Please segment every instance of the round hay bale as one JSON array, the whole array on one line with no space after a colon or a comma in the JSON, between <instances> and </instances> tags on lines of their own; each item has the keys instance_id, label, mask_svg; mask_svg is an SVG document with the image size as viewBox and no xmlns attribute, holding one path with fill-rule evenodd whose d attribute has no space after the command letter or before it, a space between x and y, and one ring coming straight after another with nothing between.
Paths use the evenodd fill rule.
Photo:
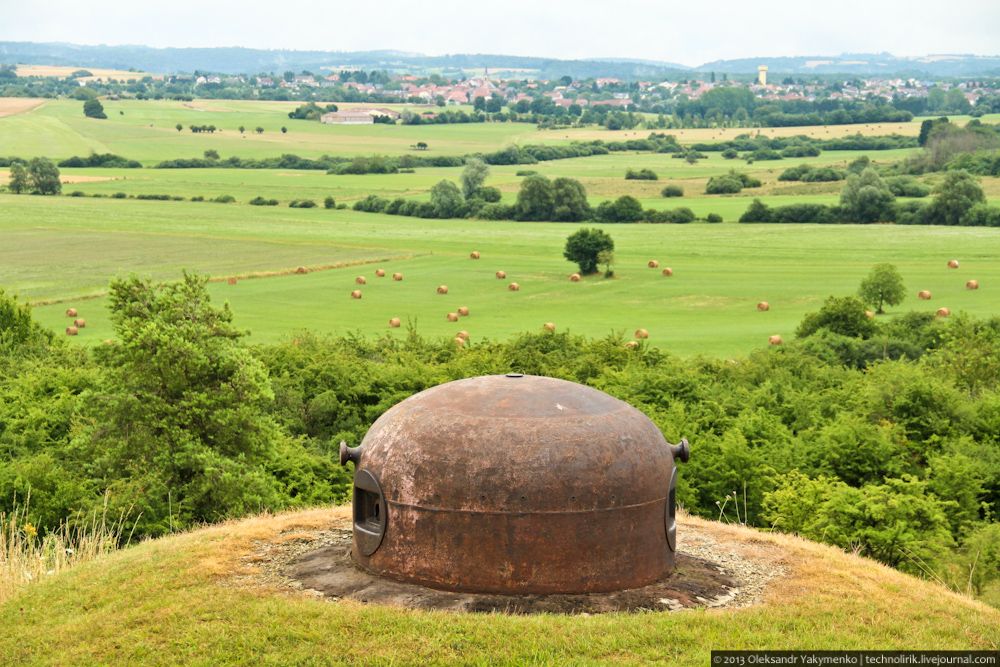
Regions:
<instances>
[{"instance_id":1,"label":"round hay bale","mask_svg":"<svg viewBox=\"0 0 1000 667\"><path fill-rule=\"evenodd\" d=\"M959 261L956 259L950 259L947 264L948 268L954 269L958 269L960 265Z\"/></svg>"},{"instance_id":2,"label":"round hay bale","mask_svg":"<svg viewBox=\"0 0 1000 667\"><path fill-rule=\"evenodd\" d=\"M554 323L550 322L546 322L543 326L543 327L546 331L553 332L556 330L556 326Z\"/></svg>"},{"instance_id":3,"label":"round hay bale","mask_svg":"<svg viewBox=\"0 0 1000 667\"><path fill-rule=\"evenodd\" d=\"M447 285L439 285L436 289L437 294L439 294L443 295L448 293L448 289Z\"/></svg>"},{"instance_id":4,"label":"round hay bale","mask_svg":"<svg viewBox=\"0 0 1000 667\"><path fill-rule=\"evenodd\" d=\"M308 269L304 266L300 266L296 268L295 273L298 274L304 274L308 273Z\"/></svg>"},{"instance_id":5,"label":"round hay bale","mask_svg":"<svg viewBox=\"0 0 1000 667\"><path fill-rule=\"evenodd\" d=\"M865 311L865 316L869 319L874 319L875 315L874 311L868 310Z\"/></svg>"},{"instance_id":6,"label":"round hay bale","mask_svg":"<svg viewBox=\"0 0 1000 667\"><path fill-rule=\"evenodd\" d=\"M624 344L624 348L631 350L637 349L639 347L639 343L636 341L629 341Z\"/></svg>"},{"instance_id":7,"label":"round hay bale","mask_svg":"<svg viewBox=\"0 0 1000 667\"><path fill-rule=\"evenodd\" d=\"M454 341L455 346L460 348L464 347L465 343L466 343L466 339L459 337L455 337L453 343Z\"/></svg>"},{"instance_id":8,"label":"round hay bale","mask_svg":"<svg viewBox=\"0 0 1000 667\"><path fill-rule=\"evenodd\" d=\"M936 314L937 317L949 317L951 313L949 308L945 307L940 307L942 308L937 309Z\"/></svg>"},{"instance_id":9,"label":"round hay bale","mask_svg":"<svg viewBox=\"0 0 1000 667\"><path fill-rule=\"evenodd\" d=\"M511 291L519 291L520 287L518 283L514 282L513 282L508 285L508 289Z\"/></svg>"},{"instance_id":10,"label":"round hay bale","mask_svg":"<svg viewBox=\"0 0 1000 667\"><path fill-rule=\"evenodd\" d=\"M403 274L398 272L393 274L392 279L395 281L402 281L403 279Z\"/></svg>"},{"instance_id":11,"label":"round hay bale","mask_svg":"<svg viewBox=\"0 0 1000 667\"><path fill-rule=\"evenodd\" d=\"M457 310L458 315L461 316L467 316L471 313L470 312L469 308L466 306L460 306Z\"/></svg>"},{"instance_id":12,"label":"round hay bale","mask_svg":"<svg viewBox=\"0 0 1000 667\"><path fill-rule=\"evenodd\" d=\"M362 297L362 292L359 290L353 290L351 293L351 298L356 299L361 299Z\"/></svg>"},{"instance_id":13,"label":"round hay bale","mask_svg":"<svg viewBox=\"0 0 1000 667\"><path fill-rule=\"evenodd\" d=\"M972 290L976 290L980 287L978 281L973 279L974 280L968 280L965 285L967 289Z\"/></svg>"},{"instance_id":14,"label":"round hay bale","mask_svg":"<svg viewBox=\"0 0 1000 667\"><path fill-rule=\"evenodd\" d=\"M668 267L667 267L662 270L662 275L665 277L672 277L673 273L673 272L672 268Z\"/></svg>"},{"instance_id":15,"label":"round hay bale","mask_svg":"<svg viewBox=\"0 0 1000 667\"><path fill-rule=\"evenodd\" d=\"M67 336L74 336L78 335L78 328L75 326L67 326L65 332Z\"/></svg>"},{"instance_id":16,"label":"round hay bale","mask_svg":"<svg viewBox=\"0 0 1000 667\"><path fill-rule=\"evenodd\" d=\"M779 345L783 345L783 338L779 335L771 335L768 340L769 344L773 346Z\"/></svg>"},{"instance_id":17,"label":"round hay bale","mask_svg":"<svg viewBox=\"0 0 1000 667\"><path fill-rule=\"evenodd\" d=\"M75 326L79 329L85 328L86 326L86 320L82 318L78 318L74 320L74 326Z\"/></svg>"},{"instance_id":18,"label":"round hay bale","mask_svg":"<svg viewBox=\"0 0 1000 667\"><path fill-rule=\"evenodd\" d=\"M762 301L758 303L756 307L758 311L763 312L769 311L770 307L768 301Z\"/></svg>"},{"instance_id":19,"label":"round hay bale","mask_svg":"<svg viewBox=\"0 0 1000 667\"><path fill-rule=\"evenodd\" d=\"M375 272L376 277L385 277L386 273L384 269L380 268L377 268Z\"/></svg>"},{"instance_id":20,"label":"round hay bale","mask_svg":"<svg viewBox=\"0 0 1000 667\"><path fill-rule=\"evenodd\" d=\"M505 279L507 275L506 272L502 271L497 271L495 275L497 279Z\"/></svg>"},{"instance_id":21,"label":"round hay bale","mask_svg":"<svg viewBox=\"0 0 1000 667\"><path fill-rule=\"evenodd\" d=\"M921 290L918 294L918 298L922 300L929 300L933 297L929 290Z\"/></svg>"},{"instance_id":22,"label":"round hay bale","mask_svg":"<svg viewBox=\"0 0 1000 667\"><path fill-rule=\"evenodd\" d=\"M452 322L457 322L459 318L459 315L455 312L450 312L446 314L447 321Z\"/></svg>"},{"instance_id":23,"label":"round hay bale","mask_svg":"<svg viewBox=\"0 0 1000 667\"><path fill-rule=\"evenodd\" d=\"M573 282L580 282L582 278L580 274L578 273L574 273L569 276L570 281Z\"/></svg>"},{"instance_id":24,"label":"round hay bale","mask_svg":"<svg viewBox=\"0 0 1000 667\"><path fill-rule=\"evenodd\" d=\"M649 335L648 331L644 329L640 328L634 332L634 337L637 339L648 339Z\"/></svg>"},{"instance_id":25,"label":"round hay bale","mask_svg":"<svg viewBox=\"0 0 1000 667\"><path fill-rule=\"evenodd\" d=\"M460 330L456 335L457 338L461 338L464 340L468 340L469 338L469 334L468 332L464 330Z\"/></svg>"},{"instance_id":26,"label":"round hay bale","mask_svg":"<svg viewBox=\"0 0 1000 667\"><path fill-rule=\"evenodd\" d=\"M78 313L77 309L73 308L68 308L65 313L67 317L76 317Z\"/></svg>"},{"instance_id":27,"label":"round hay bale","mask_svg":"<svg viewBox=\"0 0 1000 667\"><path fill-rule=\"evenodd\" d=\"M361 285L365 285L367 282L365 277L363 276L357 276L355 280L356 284Z\"/></svg>"},{"instance_id":28,"label":"round hay bale","mask_svg":"<svg viewBox=\"0 0 1000 667\"><path fill-rule=\"evenodd\" d=\"M236 277L229 277L227 281L228 285L236 285L238 281Z\"/></svg>"},{"instance_id":29,"label":"round hay bale","mask_svg":"<svg viewBox=\"0 0 1000 667\"><path fill-rule=\"evenodd\" d=\"M648 267L654 269L659 267L659 262L656 260L649 260L647 264Z\"/></svg>"},{"instance_id":30,"label":"round hay bale","mask_svg":"<svg viewBox=\"0 0 1000 667\"><path fill-rule=\"evenodd\" d=\"M394 317L389 320L388 324L390 328L399 328L401 324L401 320L397 317Z\"/></svg>"},{"instance_id":31,"label":"round hay bale","mask_svg":"<svg viewBox=\"0 0 1000 667\"><path fill-rule=\"evenodd\" d=\"M472 251L470 254L470 258L473 260L477 260L480 259L480 252L478 251Z\"/></svg>"}]
</instances>

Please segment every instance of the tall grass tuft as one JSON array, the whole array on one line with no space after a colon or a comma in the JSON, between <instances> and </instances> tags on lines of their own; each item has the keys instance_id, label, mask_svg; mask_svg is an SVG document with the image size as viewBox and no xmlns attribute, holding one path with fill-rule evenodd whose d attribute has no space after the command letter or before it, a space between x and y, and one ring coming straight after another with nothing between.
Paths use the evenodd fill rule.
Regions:
<instances>
[{"instance_id":1,"label":"tall grass tuft","mask_svg":"<svg viewBox=\"0 0 1000 667\"><path fill-rule=\"evenodd\" d=\"M8 599L24 586L56 574L79 563L90 561L119 549L130 541L132 532L126 533L127 526L125 512L116 520L108 518L108 500L106 496L103 507L82 520L62 522L57 528L41 534L36 526L29 522L27 516L28 503L9 512L0 512L0 604Z\"/></svg>"}]
</instances>

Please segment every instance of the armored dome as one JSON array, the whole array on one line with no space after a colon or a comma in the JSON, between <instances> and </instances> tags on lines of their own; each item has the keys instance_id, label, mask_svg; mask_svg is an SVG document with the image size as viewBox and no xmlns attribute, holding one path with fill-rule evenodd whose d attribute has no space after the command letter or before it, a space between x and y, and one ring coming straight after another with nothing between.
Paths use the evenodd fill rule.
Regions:
<instances>
[{"instance_id":1,"label":"armored dome","mask_svg":"<svg viewBox=\"0 0 1000 667\"><path fill-rule=\"evenodd\" d=\"M674 562L674 518L675 458L687 460L687 442L672 447L648 418L626 403L590 387L552 378L514 374L459 380L428 389L397 404L375 422L358 448L341 447L341 459L355 461L353 559L363 568L386 577L447 590L502 593L575 593L610 591L647 585L671 572Z\"/></svg>"}]
</instances>

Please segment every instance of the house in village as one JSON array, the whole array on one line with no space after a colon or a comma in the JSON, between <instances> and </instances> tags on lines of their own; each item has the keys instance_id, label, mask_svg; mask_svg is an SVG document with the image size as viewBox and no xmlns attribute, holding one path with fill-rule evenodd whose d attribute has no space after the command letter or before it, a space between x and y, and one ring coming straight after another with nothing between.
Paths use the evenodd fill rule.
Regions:
<instances>
[{"instance_id":1,"label":"house in village","mask_svg":"<svg viewBox=\"0 0 1000 667\"><path fill-rule=\"evenodd\" d=\"M334 112L330 112L323 114L320 118L321 123L328 124L353 125L370 124L374 124L377 117L383 116L392 119L394 122L400 118L401 114L391 109L380 107L354 107L356 108L345 109Z\"/></svg>"}]
</instances>

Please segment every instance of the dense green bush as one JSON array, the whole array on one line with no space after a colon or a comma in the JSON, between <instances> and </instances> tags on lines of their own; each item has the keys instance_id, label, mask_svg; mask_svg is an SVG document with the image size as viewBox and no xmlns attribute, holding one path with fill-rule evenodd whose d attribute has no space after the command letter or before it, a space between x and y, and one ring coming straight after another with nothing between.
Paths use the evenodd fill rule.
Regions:
<instances>
[{"instance_id":1,"label":"dense green bush","mask_svg":"<svg viewBox=\"0 0 1000 667\"><path fill-rule=\"evenodd\" d=\"M261 196L257 196L248 201L248 204L256 206L277 206L279 203L277 199L271 199L265 198Z\"/></svg>"},{"instance_id":2,"label":"dense green bush","mask_svg":"<svg viewBox=\"0 0 1000 667\"><path fill-rule=\"evenodd\" d=\"M684 191L682 187L677 185L666 185L661 191L661 196L666 198L675 197L681 197L684 195Z\"/></svg>"},{"instance_id":3,"label":"dense green bush","mask_svg":"<svg viewBox=\"0 0 1000 667\"><path fill-rule=\"evenodd\" d=\"M317 205L315 201L307 199L295 199L290 202L289 205L290 208L315 208Z\"/></svg>"},{"instance_id":4,"label":"dense green bush","mask_svg":"<svg viewBox=\"0 0 1000 667\"><path fill-rule=\"evenodd\" d=\"M625 179L628 180L647 180L654 181L658 180L658 175L650 169L644 168L636 170L630 168L626 170Z\"/></svg>"}]
</instances>

